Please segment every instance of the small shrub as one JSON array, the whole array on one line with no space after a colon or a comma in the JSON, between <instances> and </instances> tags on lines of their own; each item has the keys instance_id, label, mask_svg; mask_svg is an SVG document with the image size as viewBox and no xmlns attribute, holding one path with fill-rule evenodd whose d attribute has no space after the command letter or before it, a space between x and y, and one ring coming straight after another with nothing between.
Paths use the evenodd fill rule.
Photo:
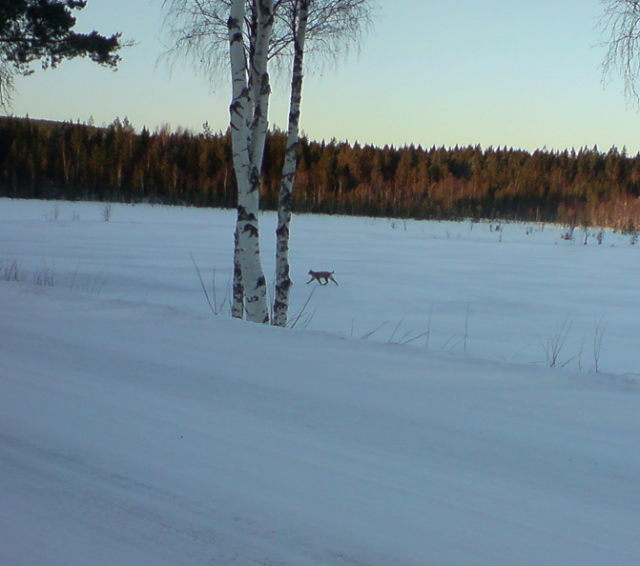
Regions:
<instances>
[{"instance_id":1,"label":"small shrub","mask_svg":"<svg viewBox=\"0 0 640 566\"><path fill-rule=\"evenodd\" d=\"M588 245L588 239L590 235L588 228L584 228L586 229L583 229L583 245Z\"/></svg>"},{"instance_id":2,"label":"small shrub","mask_svg":"<svg viewBox=\"0 0 640 566\"><path fill-rule=\"evenodd\" d=\"M36 270L34 276L34 282L36 285L53 287L55 283L54 273L53 268L48 267L45 261L43 259L42 267Z\"/></svg>"},{"instance_id":3,"label":"small shrub","mask_svg":"<svg viewBox=\"0 0 640 566\"><path fill-rule=\"evenodd\" d=\"M574 232L575 228L571 225L568 230L563 234L561 235L561 239L569 241L573 241L574 237Z\"/></svg>"},{"instance_id":4,"label":"small shrub","mask_svg":"<svg viewBox=\"0 0 640 566\"><path fill-rule=\"evenodd\" d=\"M110 219L112 215L112 203L108 202L103 202L101 208L101 215L104 222L109 222Z\"/></svg>"},{"instance_id":5,"label":"small shrub","mask_svg":"<svg viewBox=\"0 0 640 566\"><path fill-rule=\"evenodd\" d=\"M546 341L542 341L539 336L538 339L543 349L546 356L546 362L549 367L564 367L576 357L576 356L562 363L558 360L562 351L569 332L573 324L573 320L569 321L568 315L562 323L556 322L555 330L548 337Z\"/></svg>"},{"instance_id":6,"label":"small shrub","mask_svg":"<svg viewBox=\"0 0 640 566\"><path fill-rule=\"evenodd\" d=\"M14 256L8 256L8 257L0 261L0 280L7 281L19 281L22 279L21 268L21 264L19 260Z\"/></svg>"},{"instance_id":7,"label":"small shrub","mask_svg":"<svg viewBox=\"0 0 640 566\"><path fill-rule=\"evenodd\" d=\"M107 281L107 277L103 275L103 270L96 276L88 276L85 283L84 287L82 291L84 294L90 297L98 297Z\"/></svg>"},{"instance_id":8,"label":"small shrub","mask_svg":"<svg viewBox=\"0 0 640 566\"><path fill-rule=\"evenodd\" d=\"M53 207L49 212L44 215L45 219L49 221L56 221L59 219L60 213L60 207L59 203L56 202Z\"/></svg>"}]
</instances>

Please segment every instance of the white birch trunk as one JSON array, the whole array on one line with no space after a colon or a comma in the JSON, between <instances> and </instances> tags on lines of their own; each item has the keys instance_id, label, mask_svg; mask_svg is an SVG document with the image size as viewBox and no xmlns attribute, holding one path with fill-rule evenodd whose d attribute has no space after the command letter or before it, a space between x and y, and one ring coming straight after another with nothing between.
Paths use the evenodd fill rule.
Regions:
<instances>
[{"instance_id":1,"label":"white birch trunk","mask_svg":"<svg viewBox=\"0 0 640 566\"><path fill-rule=\"evenodd\" d=\"M293 284L290 275L289 250L290 228L292 213L292 194L298 160L299 126L303 79L303 66L304 48L308 15L309 0L300 0L294 49L290 102L287 145L283 167L278 206L278 220L276 232L277 239L276 250L276 271L275 294L273 313L273 325L285 327L287 323L291 288Z\"/></svg>"},{"instance_id":2,"label":"white birch trunk","mask_svg":"<svg viewBox=\"0 0 640 566\"><path fill-rule=\"evenodd\" d=\"M245 164L241 162L240 149L243 142L242 137L248 135L247 115L251 98L246 77L246 65L243 42L244 2L234 1L231 6L228 24L230 43L230 58L232 78L232 102L230 106L230 127L232 134L233 158L238 188L238 205L240 200L241 183L245 182L246 174L241 171ZM242 256L239 239L239 228L240 224L237 220L234 236L234 268L232 316L236 318L244 318L245 309L244 302L244 288L242 276Z\"/></svg>"},{"instance_id":3,"label":"white birch trunk","mask_svg":"<svg viewBox=\"0 0 640 566\"><path fill-rule=\"evenodd\" d=\"M251 95L256 89L252 82L253 70L248 69L243 44L243 30L245 10L244 0L233 0L228 21L232 80L232 101L230 107L230 127L232 135L234 167L238 186L238 202L234 260L234 301L232 309L233 316L239 316L243 309L249 322L268 323L269 317L266 282L260 260L259 225L258 220L260 184L260 170L253 163L256 104ZM273 0L257 0L258 23L257 44L266 41L267 47L270 37ZM251 65L262 71L261 80L266 73L267 50L256 50ZM236 278L243 288L244 304L240 305L240 287L236 287ZM264 62L256 60L263 57Z\"/></svg>"},{"instance_id":4,"label":"white birch trunk","mask_svg":"<svg viewBox=\"0 0 640 566\"><path fill-rule=\"evenodd\" d=\"M268 126L268 117L269 103L271 91L270 80L267 68L269 47L274 21L273 4L275 0L257 0L256 5L258 26L254 56L251 62L251 81L254 98L253 116L251 125L252 135L250 150L252 164L260 175Z\"/></svg>"}]
</instances>

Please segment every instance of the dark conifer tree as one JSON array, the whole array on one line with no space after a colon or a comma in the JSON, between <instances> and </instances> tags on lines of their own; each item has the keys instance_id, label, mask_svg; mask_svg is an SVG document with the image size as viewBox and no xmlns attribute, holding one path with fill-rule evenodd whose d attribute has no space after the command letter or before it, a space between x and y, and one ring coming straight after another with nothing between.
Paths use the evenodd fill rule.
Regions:
<instances>
[{"instance_id":1,"label":"dark conifer tree","mask_svg":"<svg viewBox=\"0 0 640 566\"><path fill-rule=\"evenodd\" d=\"M72 59L76 57L88 57L96 63L109 67L116 67L121 58L117 54L123 45L120 33L106 37L95 31L85 34L72 31L77 21L71 10L80 10L86 6L86 0L1 0L0 5L0 104L6 104L13 82L13 75L18 74L27 75L32 73L31 63L39 60L44 68L55 67L65 59Z\"/></svg>"}]
</instances>

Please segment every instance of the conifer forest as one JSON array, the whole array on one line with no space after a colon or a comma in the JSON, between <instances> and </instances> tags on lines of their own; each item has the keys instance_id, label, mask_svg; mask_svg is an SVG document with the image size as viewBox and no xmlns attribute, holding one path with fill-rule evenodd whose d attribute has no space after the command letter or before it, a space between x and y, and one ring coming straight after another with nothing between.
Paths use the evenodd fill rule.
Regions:
<instances>
[{"instance_id":1,"label":"conifer forest","mask_svg":"<svg viewBox=\"0 0 640 566\"><path fill-rule=\"evenodd\" d=\"M561 222L575 227L608 227L627 232L640 230L640 155L630 156L614 147L605 153L594 147L558 151L538 150L533 153L518 149L473 146L448 148L374 146L334 141L312 141L303 137L299 146L299 163L294 190L294 211L299 212L426 219L480 219ZM206 124L201 133L163 128L151 132L145 127L138 133L126 118L104 127L68 122L52 122L20 118L0 118L0 196L18 198L143 202L229 208L237 205L230 133L213 133ZM266 143L262 181L261 208L267 210L276 208L287 133L272 129Z\"/></svg>"}]
</instances>

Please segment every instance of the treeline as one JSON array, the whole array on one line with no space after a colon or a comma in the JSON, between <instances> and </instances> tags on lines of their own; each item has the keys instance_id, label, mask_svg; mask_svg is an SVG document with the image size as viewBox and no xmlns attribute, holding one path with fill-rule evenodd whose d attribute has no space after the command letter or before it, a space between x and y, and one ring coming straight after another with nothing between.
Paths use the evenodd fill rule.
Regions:
<instances>
[{"instance_id":1,"label":"treeline","mask_svg":"<svg viewBox=\"0 0 640 566\"><path fill-rule=\"evenodd\" d=\"M79 200L103 200L127 202L147 202L227 207L234 206L235 193L230 136L206 134L194 135L187 131L171 132L168 127L152 133L145 128L138 134L126 118L122 121L117 119L106 128L99 128L92 125L54 122L27 119L5 118L0 120L0 195L11 197Z\"/></svg>"},{"instance_id":2,"label":"treeline","mask_svg":"<svg viewBox=\"0 0 640 566\"><path fill-rule=\"evenodd\" d=\"M626 231L640 230L640 154L632 157L614 148L604 154L596 148L557 152L540 150L530 153L523 150L473 147L424 149L413 145L400 148L302 140L299 149L299 167L294 190L294 208L296 212L444 219L477 218L530 221L555 221L577 226L607 226ZM0 196L24 198L106 200L234 208L236 199L230 134L213 134L207 126L201 133L166 128L151 132L145 128L138 134L126 119L101 128L85 124L47 122L27 119L7 118L0 119ZM272 131L267 140L264 163L262 209L275 209L286 140L284 132Z\"/></svg>"}]
</instances>

